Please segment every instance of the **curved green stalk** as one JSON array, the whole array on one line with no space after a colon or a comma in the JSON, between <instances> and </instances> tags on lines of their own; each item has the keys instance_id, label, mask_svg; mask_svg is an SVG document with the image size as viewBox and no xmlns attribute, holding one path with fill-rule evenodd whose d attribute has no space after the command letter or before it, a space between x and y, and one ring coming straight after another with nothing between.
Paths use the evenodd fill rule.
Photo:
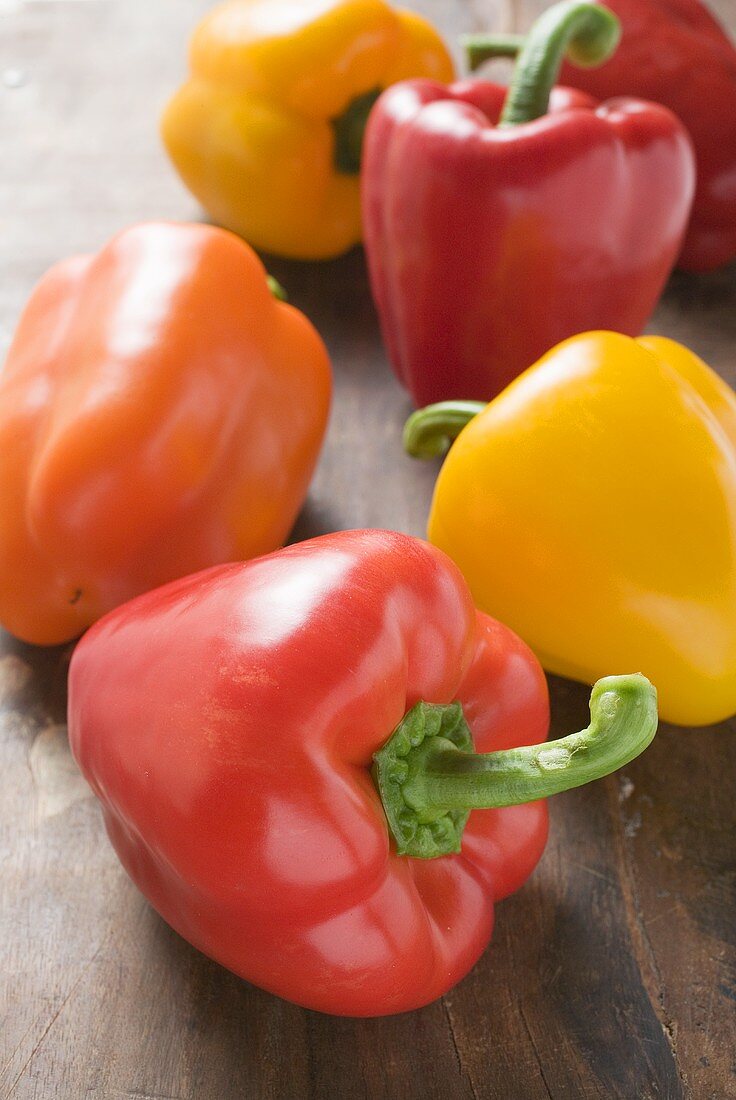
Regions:
<instances>
[{"instance_id":1,"label":"curved green stalk","mask_svg":"<svg viewBox=\"0 0 736 1100\"><path fill-rule=\"evenodd\" d=\"M460 39L460 45L464 52L470 71L475 71L486 61L498 58L517 58L523 47L526 39L523 35L507 33L483 34L463 35Z\"/></svg>"},{"instance_id":2,"label":"curved green stalk","mask_svg":"<svg viewBox=\"0 0 736 1100\"><path fill-rule=\"evenodd\" d=\"M443 455L463 428L487 406L483 402L454 400L432 404L414 412L406 421L403 432L403 446L407 453L416 458L427 459Z\"/></svg>"},{"instance_id":3,"label":"curved green stalk","mask_svg":"<svg viewBox=\"0 0 736 1100\"><path fill-rule=\"evenodd\" d=\"M374 776L398 853L420 858L432 858L460 851L464 826L472 809L510 806L535 801L587 783L614 772L644 751L655 735L658 720L655 688L643 675L635 674L602 678L593 686L590 702L591 721L586 729L555 741L476 755L460 704L436 705L420 702L403 719L383 748L375 756Z\"/></svg>"},{"instance_id":4,"label":"curved green stalk","mask_svg":"<svg viewBox=\"0 0 736 1100\"><path fill-rule=\"evenodd\" d=\"M516 36L468 36L463 41L472 69L489 57L518 55L509 90L499 122L502 127L515 126L531 121L547 113L550 95L564 58L581 67L593 67L601 64L613 54L619 43L621 32L619 20L608 8L588 0L562 0L545 11L533 25L528 35L521 40Z\"/></svg>"}]
</instances>

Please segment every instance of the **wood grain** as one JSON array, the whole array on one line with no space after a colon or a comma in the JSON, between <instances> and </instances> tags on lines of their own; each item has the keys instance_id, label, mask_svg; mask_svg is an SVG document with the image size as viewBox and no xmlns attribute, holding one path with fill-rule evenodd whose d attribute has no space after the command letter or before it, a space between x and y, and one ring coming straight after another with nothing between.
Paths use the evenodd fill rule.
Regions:
<instances>
[{"instance_id":1,"label":"wood grain","mask_svg":"<svg viewBox=\"0 0 736 1100\"><path fill-rule=\"evenodd\" d=\"M233 1098L545 1098L724 1098L736 1095L736 722L700 732L663 728L651 750L617 777L555 799L551 843L537 872L521 892L500 906L493 946L467 979L440 1002L412 1015L373 1021L339 1020L300 1010L247 985L198 954L165 926L125 878L104 836L97 807L73 767L64 735L65 675L71 649L35 650L4 635L0 640L0 748L2 759L0 918L0 1097L18 1100L92 1097L135 1100L229 1100ZM183 73L186 34L208 5L204 0L36 0L25 2L0 2L0 137L5 155L0 180L0 343L6 345L24 299L44 269L64 254L96 248L120 226L148 218L196 219L200 213L170 171L157 140L155 114ZM296 304L308 312L327 339L337 372L335 410L324 457L294 538L356 526L382 526L422 534L436 468L411 462L400 449L400 428L410 406L389 372L369 297L362 256L359 250L333 264L268 263ZM686 341L736 384L736 268L704 277L674 276L650 328ZM425 0L416 6L434 18L451 39L462 30L525 24L538 2ZM555 735L584 725L587 691L557 679L552 684ZM736 30L736 1L718 0L719 13Z\"/></svg>"}]
</instances>

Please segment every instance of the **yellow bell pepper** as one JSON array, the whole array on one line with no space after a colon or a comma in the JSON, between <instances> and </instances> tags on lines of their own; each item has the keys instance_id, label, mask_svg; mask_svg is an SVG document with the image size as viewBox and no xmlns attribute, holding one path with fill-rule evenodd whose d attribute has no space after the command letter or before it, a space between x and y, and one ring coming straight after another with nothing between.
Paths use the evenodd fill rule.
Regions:
<instances>
[{"instance_id":1,"label":"yellow bell pepper","mask_svg":"<svg viewBox=\"0 0 736 1100\"><path fill-rule=\"evenodd\" d=\"M575 337L554 348L487 406L466 402L444 403L416 412L406 426L406 449L417 455L437 454L459 432L439 475L429 521L428 538L456 561L469 583L478 606L508 624L529 643L549 671L590 683L606 671L642 670L657 687L663 717L678 724L699 725L720 721L736 712L736 394L701 360L674 341L658 337L632 338L595 331Z\"/></svg>"},{"instance_id":2,"label":"yellow bell pepper","mask_svg":"<svg viewBox=\"0 0 736 1100\"><path fill-rule=\"evenodd\" d=\"M232 0L215 8L197 27L190 46L191 77L170 100L162 120L162 138L184 182L218 223L237 232L258 248L292 258L318 259L336 256L361 241L359 166L363 132L370 108L381 89L409 77L425 77L444 82L453 79L453 63L438 33L418 15L392 8L382 0Z\"/></svg>"}]
</instances>

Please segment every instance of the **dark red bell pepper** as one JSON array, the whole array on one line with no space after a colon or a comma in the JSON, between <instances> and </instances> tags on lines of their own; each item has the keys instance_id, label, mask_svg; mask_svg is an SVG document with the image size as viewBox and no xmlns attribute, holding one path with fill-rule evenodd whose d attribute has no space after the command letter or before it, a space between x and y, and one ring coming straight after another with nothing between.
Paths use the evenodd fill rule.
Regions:
<instances>
[{"instance_id":1,"label":"dark red bell pepper","mask_svg":"<svg viewBox=\"0 0 736 1100\"><path fill-rule=\"evenodd\" d=\"M656 730L656 702L652 686L641 676L612 677L593 688L590 728L559 741L518 749L547 736L548 700L542 669L525 645L508 629L474 609L466 584L450 559L426 543L396 533L371 531L332 534L245 564L221 566L170 584L124 605L96 624L79 642L70 669L69 729L73 753L103 806L109 836L129 874L163 917L191 943L250 981L305 1006L339 1014L367 1016L410 1010L443 994L469 970L490 940L494 902L520 887L542 854L547 832L546 796L613 771L645 748Z\"/></svg>"},{"instance_id":2,"label":"dark red bell pepper","mask_svg":"<svg viewBox=\"0 0 736 1100\"><path fill-rule=\"evenodd\" d=\"M697 163L697 186L690 222L678 264L691 271L708 271L736 257L736 47L700 0L607 0L607 5L619 18L622 25L622 43L614 55L597 69L584 70L566 63L562 71L562 81L601 99L619 95L633 95L665 104L679 117L689 131L695 147ZM473 36L465 41L472 68L491 56L512 55L523 45L523 38L512 36Z\"/></svg>"},{"instance_id":3,"label":"dark red bell pepper","mask_svg":"<svg viewBox=\"0 0 736 1100\"><path fill-rule=\"evenodd\" d=\"M599 106L581 92L559 89L548 98L566 47L579 61L601 60L615 45L618 23L603 7L573 0L548 10L529 35L510 89L485 82L466 82L448 87L424 80L395 85L380 97L369 119L364 148L363 196L366 246L373 292L389 353L398 376L420 405L455 397L488 400L556 343L582 331L604 328L634 335L641 332L680 250L694 190L694 164L691 144L682 125L666 108L636 100L615 100Z\"/></svg>"}]
</instances>

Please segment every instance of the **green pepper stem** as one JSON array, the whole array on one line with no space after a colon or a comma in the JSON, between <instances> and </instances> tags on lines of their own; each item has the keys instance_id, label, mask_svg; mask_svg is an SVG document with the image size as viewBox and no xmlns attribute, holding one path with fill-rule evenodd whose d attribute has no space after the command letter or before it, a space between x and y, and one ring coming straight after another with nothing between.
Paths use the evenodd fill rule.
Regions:
<instances>
[{"instance_id":1,"label":"green pepper stem","mask_svg":"<svg viewBox=\"0 0 736 1100\"><path fill-rule=\"evenodd\" d=\"M542 799L604 777L632 760L651 743L657 728L656 690L640 673L601 679L593 686L590 702L591 722L585 730L554 741L484 754L474 754L470 733L458 703L444 706L421 703L411 710L375 758L375 777L391 832L394 836L399 853L421 858L433 858L460 850L463 829L471 809L507 807Z\"/></svg>"},{"instance_id":2,"label":"green pepper stem","mask_svg":"<svg viewBox=\"0 0 736 1100\"><path fill-rule=\"evenodd\" d=\"M413 457L427 459L443 455L463 428L487 406L483 402L455 400L430 405L414 412L406 421L403 432L403 446L407 453Z\"/></svg>"},{"instance_id":3,"label":"green pepper stem","mask_svg":"<svg viewBox=\"0 0 736 1100\"><path fill-rule=\"evenodd\" d=\"M334 166L339 173L349 175L358 175L361 167L363 139L370 111L381 93L381 88L376 88L357 97L350 102L342 115L332 120L332 125L335 139L334 152Z\"/></svg>"},{"instance_id":4,"label":"green pepper stem","mask_svg":"<svg viewBox=\"0 0 736 1100\"><path fill-rule=\"evenodd\" d=\"M268 288L274 298L284 302L288 301L288 295L283 287L272 275L268 274L266 277Z\"/></svg>"},{"instance_id":5,"label":"green pepper stem","mask_svg":"<svg viewBox=\"0 0 736 1100\"><path fill-rule=\"evenodd\" d=\"M464 52L470 71L475 71L486 61L497 58L517 58L525 42L525 37L521 35L499 33L494 35L486 34L461 35L460 44Z\"/></svg>"},{"instance_id":6,"label":"green pepper stem","mask_svg":"<svg viewBox=\"0 0 736 1100\"><path fill-rule=\"evenodd\" d=\"M594 685L590 702L591 722L586 729L555 741L485 754L465 754L449 742L437 746L437 738L425 740L415 766L403 788L405 801L421 815L431 817L449 810L511 806L550 796L600 778L619 768L640 754L651 742L657 727L656 694L650 682L640 675L606 677Z\"/></svg>"},{"instance_id":7,"label":"green pepper stem","mask_svg":"<svg viewBox=\"0 0 736 1100\"><path fill-rule=\"evenodd\" d=\"M547 112L550 93L556 81L564 58L581 67L594 67L601 64L613 54L620 39L620 24L613 12L599 4L581 0L563 0L545 11L533 25L520 51L499 123L503 127L519 125L542 116Z\"/></svg>"}]
</instances>

